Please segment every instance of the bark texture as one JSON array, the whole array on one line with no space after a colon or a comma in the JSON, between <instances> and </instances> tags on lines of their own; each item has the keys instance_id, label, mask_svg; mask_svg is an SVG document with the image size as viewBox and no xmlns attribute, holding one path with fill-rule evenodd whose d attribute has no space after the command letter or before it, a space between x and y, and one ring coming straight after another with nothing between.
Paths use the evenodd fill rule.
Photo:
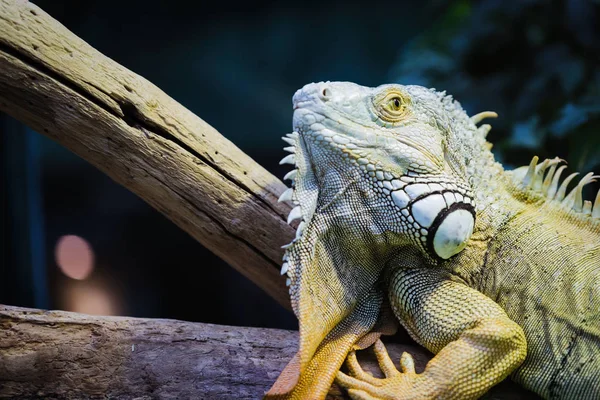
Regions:
<instances>
[{"instance_id":1,"label":"bark texture","mask_svg":"<svg viewBox=\"0 0 600 400\"><path fill-rule=\"evenodd\" d=\"M285 223L290 206L276 202L286 186L201 119L168 96L154 85L98 52L35 5L23 0L0 0L0 111L5 112L66 147L142 198L289 309L289 296L279 271L283 252L280 247L294 238L294 230Z\"/></svg>"},{"instance_id":2,"label":"bark texture","mask_svg":"<svg viewBox=\"0 0 600 400\"><path fill-rule=\"evenodd\" d=\"M58 311L50 311L0 306L0 398L22 399L29 398L85 399L92 398L137 399L181 399L190 398L213 399L259 399L265 393L297 349L297 332L273 329L224 326L168 320L118 317L98 317ZM388 349L393 360L398 360L403 351L413 354L418 369L422 369L431 356L420 347L415 345L388 343ZM536 397L507 381L488 394L487 399L531 399ZM367 350L360 353L360 359L366 369L380 376L371 351ZM333 386L329 399L343 398L338 388Z\"/></svg>"}]
</instances>

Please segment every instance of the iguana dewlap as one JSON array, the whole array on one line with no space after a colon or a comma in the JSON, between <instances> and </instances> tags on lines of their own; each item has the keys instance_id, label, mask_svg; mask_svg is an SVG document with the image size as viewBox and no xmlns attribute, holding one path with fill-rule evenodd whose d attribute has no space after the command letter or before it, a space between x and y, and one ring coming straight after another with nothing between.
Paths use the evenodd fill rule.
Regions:
<instances>
[{"instance_id":1,"label":"iguana dewlap","mask_svg":"<svg viewBox=\"0 0 600 400\"><path fill-rule=\"evenodd\" d=\"M547 399L600 399L600 192L593 203L582 198L582 188L595 177L588 173L570 193L566 189L574 174L560 181L564 167L559 159L539 161L535 156L529 166L507 172L495 161L485 137L491 126L476 124L495 113L485 112L469 118L458 103L443 93L417 86L385 85L373 89L346 82L308 84L294 95L294 133L284 137L289 155L281 161L296 166L287 176L293 186L280 197L294 205L288 221L299 220L296 239L287 246L282 272L287 274L292 304L300 325L300 348L266 398L323 399L335 379L355 399L469 399L478 397L509 375L517 382ZM403 355L398 372L377 337L394 321L387 306L415 340L435 354L422 374L415 374L410 355ZM373 344L386 379L377 379L361 371L353 350ZM347 359L348 374L339 371Z\"/></svg>"}]
</instances>

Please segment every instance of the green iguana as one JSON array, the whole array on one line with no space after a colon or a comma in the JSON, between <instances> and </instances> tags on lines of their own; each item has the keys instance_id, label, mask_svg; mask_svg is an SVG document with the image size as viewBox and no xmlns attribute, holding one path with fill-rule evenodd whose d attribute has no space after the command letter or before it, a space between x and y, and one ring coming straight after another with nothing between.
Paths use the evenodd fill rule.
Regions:
<instances>
[{"instance_id":1,"label":"green iguana","mask_svg":"<svg viewBox=\"0 0 600 400\"><path fill-rule=\"evenodd\" d=\"M295 132L283 138L291 146L284 148L291 153L281 161L297 167L284 177L294 183L279 199L295 204L288 221L300 220L295 240L287 246L281 273L287 274L291 301L300 326L299 350L267 395L268 399L323 399L334 380L354 399L474 399L508 376L546 399L600 399L600 192L593 203L582 199L582 188L596 177L588 173L568 195L566 188L576 173L559 182L564 169L559 158L539 162L535 156L529 166L506 172L494 159L485 137L491 126L476 124L496 113L484 112L469 118L457 101L443 93L417 86L385 85L373 89L346 82L324 82L306 85L293 96ZM393 315L416 341L435 354L422 373L415 373L411 355L403 354L398 372L378 338L395 325ZM385 378L378 379L362 371L353 351L373 345ZM349 375L339 371L346 359Z\"/></svg>"}]
</instances>

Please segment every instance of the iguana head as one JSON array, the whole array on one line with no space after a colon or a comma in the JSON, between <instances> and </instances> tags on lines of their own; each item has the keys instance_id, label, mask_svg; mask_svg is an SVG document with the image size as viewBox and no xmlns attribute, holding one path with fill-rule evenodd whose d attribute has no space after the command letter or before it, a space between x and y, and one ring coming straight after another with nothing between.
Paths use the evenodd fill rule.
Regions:
<instances>
[{"instance_id":1,"label":"iguana head","mask_svg":"<svg viewBox=\"0 0 600 400\"><path fill-rule=\"evenodd\" d=\"M330 208L329 213L337 215L339 225L346 217L347 229L352 229L356 213L370 213L373 217L372 232L378 234L384 231L397 233L396 238L399 242L409 241L433 259L447 259L461 251L472 233L475 215L474 200L468 180L468 174L464 159L459 160L448 155L448 145L452 140L451 121L456 122L456 106L439 93L418 86L384 85L374 89L345 82L326 82L306 85L294 95L294 129L298 134L294 149L298 170L296 177L295 198L301 208L291 218L302 215L305 227L315 210L317 197Z\"/></svg>"},{"instance_id":2,"label":"iguana head","mask_svg":"<svg viewBox=\"0 0 600 400\"><path fill-rule=\"evenodd\" d=\"M478 154L486 141L459 105L443 94L417 86L386 85L371 89L343 81L307 84L293 96L293 133L282 138L291 145L285 148L290 154L281 161L296 166L285 178L292 180L292 187L279 198L295 204L287 222L299 220L296 239L287 246L282 273L287 273L292 305L300 324L300 348L295 366L282 376L295 378L281 378L269 394L276 397L284 393L297 393L283 398L320 398L327 390L347 353L357 340L372 330L379 316L384 290L379 283L382 272L391 258L416 253L431 262L448 259L462 250L472 233L475 220L474 200L470 183L474 167L469 160Z\"/></svg>"}]
</instances>

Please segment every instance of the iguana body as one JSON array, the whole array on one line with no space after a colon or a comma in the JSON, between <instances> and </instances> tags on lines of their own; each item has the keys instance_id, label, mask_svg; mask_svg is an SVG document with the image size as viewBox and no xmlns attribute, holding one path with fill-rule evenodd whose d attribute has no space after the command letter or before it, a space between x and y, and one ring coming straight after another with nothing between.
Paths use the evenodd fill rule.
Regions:
<instances>
[{"instance_id":1,"label":"iguana body","mask_svg":"<svg viewBox=\"0 0 600 400\"><path fill-rule=\"evenodd\" d=\"M559 180L563 167L557 168L560 160L547 160L538 165L536 156L530 166L506 173L494 160L485 136L491 127L475 125L494 113L482 113L470 119L457 102L442 93L416 86L385 85L373 89L344 82L307 84L294 95L294 133L285 138L292 154L281 161L297 166L288 176L295 185L280 198L296 205L289 220L300 219L297 238L288 246L282 271L288 274L292 304L300 325L300 350L266 397L293 399L323 399L334 379L355 399L475 399L508 375L527 388L549 399L600 399L600 194L593 205L582 199L581 188L594 177L588 173L569 194ZM404 355L398 372L377 338L397 319L418 342L436 354L422 374L415 374L410 356ZM373 344L386 379L376 379L361 371L353 351ZM338 371L346 357L350 376Z\"/></svg>"}]
</instances>

